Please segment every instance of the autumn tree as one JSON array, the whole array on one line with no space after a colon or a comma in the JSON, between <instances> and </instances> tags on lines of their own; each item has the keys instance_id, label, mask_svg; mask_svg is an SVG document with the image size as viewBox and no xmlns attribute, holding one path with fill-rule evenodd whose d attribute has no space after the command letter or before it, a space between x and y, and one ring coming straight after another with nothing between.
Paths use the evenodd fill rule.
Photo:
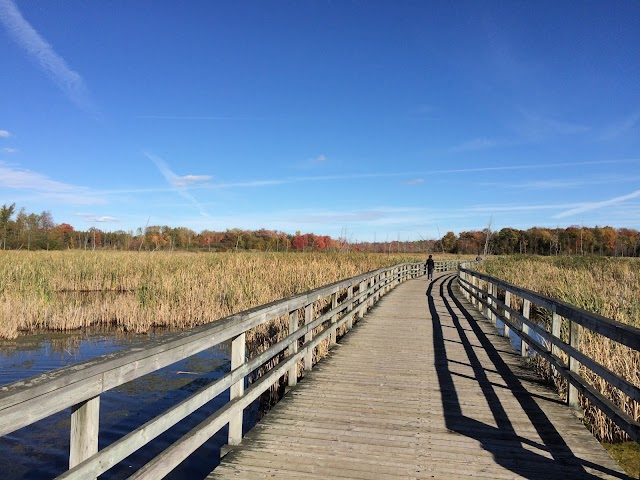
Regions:
<instances>
[{"instance_id":1,"label":"autumn tree","mask_svg":"<svg viewBox=\"0 0 640 480\"><path fill-rule=\"evenodd\" d=\"M15 203L8 206L4 203L0 209L0 230L2 230L3 235L2 239L3 249L6 249L7 237L9 222L15 210Z\"/></svg>"}]
</instances>

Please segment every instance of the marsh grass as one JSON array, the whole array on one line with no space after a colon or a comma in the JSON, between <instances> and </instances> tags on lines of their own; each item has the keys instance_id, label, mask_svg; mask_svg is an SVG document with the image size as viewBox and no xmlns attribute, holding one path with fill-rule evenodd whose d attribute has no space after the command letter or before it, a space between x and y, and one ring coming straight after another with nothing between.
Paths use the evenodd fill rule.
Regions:
<instances>
[{"instance_id":1,"label":"marsh grass","mask_svg":"<svg viewBox=\"0 0 640 480\"><path fill-rule=\"evenodd\" d=\"M504 257L492 259L477 267L486 274L500 278L511 284L526 288L635 327L640 327L640 259L618 259L595 257ZM602 365L640 388L640 353L585 329L581 329L580 350ZM580 403L585 413L585 423L599 440L612 442L627 439L626 435L598 409L581 396ZM582 365L580 373L588 382L636 420L640 419L640 404L607 383ZM555 385L561 395L566 399L567 383L552 371L548 363L535 354L532 359L535 368ZM541 323L550 331L551 313L543 309L535 309L532 318ZM562 323L561 338L568 341L568 321Z\"/></svg>"},{"instance_id":2,"label":"marsh grass","mask_svg":"<svg viewBox=\"0 0 640 480\"><path fill-rule=\"evenodd\" d=\"M1 251L0 256L0 338L14 338L21 332L44 330L67 331L95 325L111 326L123 331L145 332L155 327L188 328L205 323L260 305L378 268L402 262L424 260L422 255L405 255L306 253L206 253L158 252L148 253L126 252L39 252Z\"/></svg>"}]
</instances>

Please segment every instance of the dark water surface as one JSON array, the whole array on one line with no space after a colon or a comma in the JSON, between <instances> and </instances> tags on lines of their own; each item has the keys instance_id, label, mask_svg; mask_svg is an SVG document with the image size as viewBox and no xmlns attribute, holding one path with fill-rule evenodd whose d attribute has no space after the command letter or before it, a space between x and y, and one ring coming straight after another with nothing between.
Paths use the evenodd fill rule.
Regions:
<instances>
[{"instance_id":1,"label":"dark water surface","mask_svg":"<svg viewBox=\"0 0 640 480\"><path fill-rule=\"evenodd\" d=\"M227 373L230 368L230 346L227 342L104 393L100 398L100 422L99 449L105 447ZM139 346L162 334L145 335L86 332L83 333L31 335L8 341L0 340L0 385L6 384L133 346ZM71 409L66 410L0 438L0 476L3 480L52 478L64 472L68 466ZM226 391L100 477L102 479L119 479L126 478L226 403L230 394ZM205 477L219 462L220 448L226 442L227 430L225 427L166 478L175 479L197 479ZM245 410L245 430L255 423L259 406L255 404Z\"/></svg>"}]
</instances>

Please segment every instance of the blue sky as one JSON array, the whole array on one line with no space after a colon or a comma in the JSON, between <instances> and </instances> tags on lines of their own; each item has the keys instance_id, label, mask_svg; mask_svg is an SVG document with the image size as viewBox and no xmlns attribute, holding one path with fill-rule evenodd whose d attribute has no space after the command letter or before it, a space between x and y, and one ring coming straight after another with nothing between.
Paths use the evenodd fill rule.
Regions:
<instances>
[{"instance_id":1,"label":"blue sky","mask_svg":"<svg viewBox=\"0 0 640 480\"><path fill-rule=\"evenodd\" d=\"M56 223L71 223L76 229L131 230L148 225L186 226L193 229L262 228L346 236L353 241L436 238L444 232L509 227L586 225L640 228L640 2L636 1L334 1L38 1L0 0L0 204L13 202L31 212L50 210Z\"/></svg>"}]
</instances>

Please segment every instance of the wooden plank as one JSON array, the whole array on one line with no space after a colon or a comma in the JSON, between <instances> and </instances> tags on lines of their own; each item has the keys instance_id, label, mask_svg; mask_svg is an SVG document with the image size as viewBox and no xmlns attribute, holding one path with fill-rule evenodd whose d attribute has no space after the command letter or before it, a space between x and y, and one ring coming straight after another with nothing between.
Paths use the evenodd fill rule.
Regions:
<instances>
[{"instance_id":1,"label":"wooden plank","mask_svg":"<svg viewBox=\"0 0 640 480\"><path fill-rule=\"evenodd\" d=\"M443 276L436 279L431 298L425 299L426 284L423 279L405 282L386 296L379 306L342 339L329 358L319 363L245 438L242 444L226 457L208 478L335 478L446 478L461 477L494 478L582 478L587 468L592 478L624 478L618 466L571 412L524 364L506 339L496 335L494 326L479 317L461 295L454 300L448 293L452 277Z\"/></svg>"}]
</instances>

